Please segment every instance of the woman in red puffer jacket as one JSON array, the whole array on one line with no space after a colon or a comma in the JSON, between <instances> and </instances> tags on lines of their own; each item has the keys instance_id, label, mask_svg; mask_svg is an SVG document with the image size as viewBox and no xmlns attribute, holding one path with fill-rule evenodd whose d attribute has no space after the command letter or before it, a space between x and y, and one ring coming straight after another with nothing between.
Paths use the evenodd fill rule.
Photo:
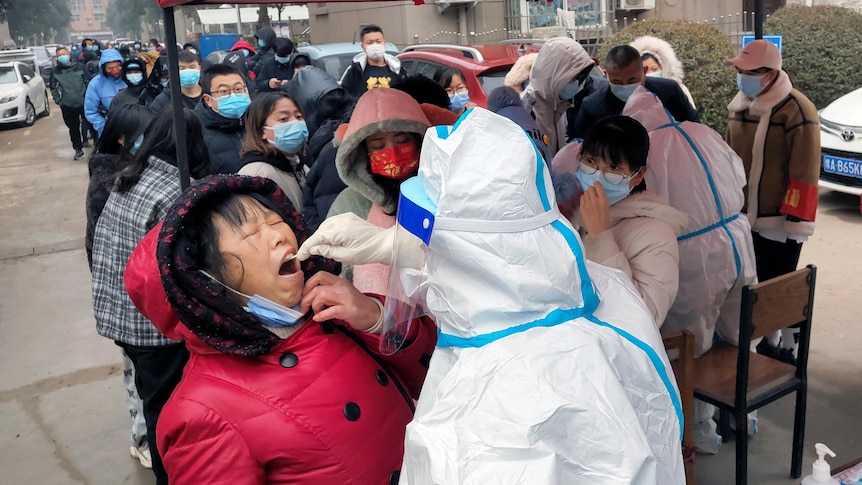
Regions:
<instances>
[{"instance_id":1,"label":"woman in red puffer jacket","mask_svg":"<svg viewBox=\"0 0 862 485\"><path fill-rule=\"evenodd\" d=\"M167 337L184 338L191 355L180 383L162 411L157 426L158 446L172 485L208 483L253 484L373 484L397 482L402 459L405 427L411 419L435 341L434 323L420 318L412 322L407 345L392 357L378 351L382 308L379 297L364 295L343 279L325 271L337 269L331 261L313 258L300 264L292 257L307 236L304 222L274 182L263 178L217 175L187 190L162 223L143 240L130 259L125 276L127 290L135 304ZM275 313L266 313L255 305L262 297L277 304ZM293 307L306 314L297 321L283 307Z\"/></svg>"}]
</instances>

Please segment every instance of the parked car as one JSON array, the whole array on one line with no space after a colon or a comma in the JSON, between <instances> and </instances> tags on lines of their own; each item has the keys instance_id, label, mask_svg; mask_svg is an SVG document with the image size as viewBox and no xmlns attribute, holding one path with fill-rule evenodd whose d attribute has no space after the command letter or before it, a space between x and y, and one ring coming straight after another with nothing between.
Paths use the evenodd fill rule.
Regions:
<instances>
[{"instance_id":1,"label":"parked car","mask_svg":"<svg viewBox=\"0 0 862 485\"><path fill-rule=\"evenodd\" d=\"M850 194L862 195L862 87L845 95L834 101L820 112L821 147L822 159L819 185L825 188Z\"/></svg>"},{"instance_id":2,"label":"parked car","mask_svg":"<svg viewBox=\"0 0 862 485\"><path fill-rule=\"evenodd\" d=\"M32 69L24 63L19 61L0 62L0 123L15 123L19 122L26 126L34 125L38 113L44 116L50 115L50 102L45 84L41 77Z\"/></svg>"},{"instance_id":3,"label":"parked car","mask_svg":"<svg viewBox=\"0 0 862 485\"><path fill-rule=\"evenodd\" d=\"M39 72L46 85L49 83L52 72L56 62L56 59L54 50L50 50L45 46L34 46L30 48L36 56L36 61L39 66Z\"/></svg>"},{"instance_id":4,"label":"parked car","mask_svg":"<svg viewBox=\"0 0 862 485\"><path fill-rule=\"evenodd\" d=\"M353 60L356 55L363 52L360 43L356 42L342 42L338 43L301 45L295 51L306 54L311 58L312 65L324 70L334 78L340 82L343 75L349 66L354 62ZM394 44L386 42L386 53L393 55L398 55L398 49Z\"/></svg>"},{"instance_id":5,"label":"parked car","mask_svg":"<svg viewBox=\"0 0 862 485\"><path fill-rule=\"evenodd\" d=\"M507 41L496 44L483 44L466 46L442 44L416 45L406 47L398 57L408 75L423 75L433 79L434 74L439 70L449 67L458 68L464 75L471 102L482 107L486 107L488 93L495 88L503 85L505 76L520 56L532 52L538 52L541 42L525 40L515 42Z\"/></svg>"}]
</instances>

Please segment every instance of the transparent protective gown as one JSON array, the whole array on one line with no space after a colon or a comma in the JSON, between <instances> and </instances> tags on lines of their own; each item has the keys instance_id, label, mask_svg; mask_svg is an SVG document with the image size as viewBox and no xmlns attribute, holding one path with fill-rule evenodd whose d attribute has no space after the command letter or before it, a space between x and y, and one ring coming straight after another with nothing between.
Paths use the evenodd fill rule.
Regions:
<instances>
[{"instance_id":1,"label":"transparent protective gown","mask_svg":"<svg viewBox=\"0 0 862 485\"><path fill-rule=\"evenodd\" d=\"M705 125L691 122L676 123L665 110L658 98L641 87L628 100L623 113L639 121L650 133L650 148L645 182L648 189L658 195L671 206L689 214L689 226L678 239L680 273L678 294L666 317L662 332L671 332L684 329L692 331L696 341L696 355L701 355L711 347L713 336L716 331L723 340L734 343L738 341L739 317L742 287L756 282L756 269L750 225L746 217L740 213L744 203L743 189L746 179L741 159L717 132Z\"/></svg>"},{"instance_id":2,"label":"transparent protective gown","mask_svg":"<svg viewBox=\"0 0 862 485\"><path fill-rule=\"evenodd\" d=\"M512 121L476 107L465 113L454 127L433 127L425 135L418 176L429 199L437 206L425 261L427 284L425 307L439 325L438 341L414 419L407 427L401 484L684 484L681 448L681 406L675 380L653 320L628 279L622 272L586 262L578 235L557 209L549 172L528 136Z\"/></svg>"}]
</instances>

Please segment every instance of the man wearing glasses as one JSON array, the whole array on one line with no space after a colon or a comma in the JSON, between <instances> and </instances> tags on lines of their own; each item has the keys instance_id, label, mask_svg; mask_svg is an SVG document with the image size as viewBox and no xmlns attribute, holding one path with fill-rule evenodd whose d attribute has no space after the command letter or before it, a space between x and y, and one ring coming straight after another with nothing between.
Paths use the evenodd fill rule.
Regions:
<instances>
[{"instance_id":1,"label":"man wearing glasses","mask_svg":"<svg viewBox=\"0 0 862 485\"><path fill-rule=\"evenodd\" d=\"M801 93L794 89L788 76L782 69L782 55L773 43L760 39L750 43L734 58L726 62L736 68L739 91L727 108L730 112L726 137L727 142L742 159L747 179L745 190L746 202L742 210L751 224L758 279L762 281L794 271L798 263L802 244L813 232L818 199L818 183L821 159L819 122L816 107ZM779 358L795 364L798 330L786 329L782 331L780 350L776 348L779 338L776 334L757 348L762 353L777 353Z\"/></svg>"},{"instance_id":2,"label":"man wearing glasses","mask_svg":"<svg viewBox=\"0 0 862 485\"><path fill-rule=\"evenodd\" d=\"M204 139L210 155L212 172L226 174L237 173L241 165L239 155L244 133L243 115L251 102L244 78L237 68L228 64L215 64L204 70L200 82L203 93L202 102L197 105L195 112L204 126Z\"/></svg>"}]
</instances>

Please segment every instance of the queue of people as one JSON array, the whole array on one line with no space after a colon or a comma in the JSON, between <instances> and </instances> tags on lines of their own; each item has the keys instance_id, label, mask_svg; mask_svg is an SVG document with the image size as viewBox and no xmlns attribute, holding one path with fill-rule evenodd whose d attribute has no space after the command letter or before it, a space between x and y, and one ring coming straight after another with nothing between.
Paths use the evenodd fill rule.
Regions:
<instances>
[{"instance_id":1,"label":"queue of people","mask_svg":"<svg viewBox=\"0 0 862 485\"><path fill-rule=\"evenodd\" d=\"M152 466L158 482L315 483L489 483L527 474L542 483L683 483L680 399L660 333L689 328L695 335L698 355L718 339L734 342L742 286L795 269L802 241L813 232L819 160L810 147L817 120L802 94L791 87L773 45L756 40L729 62L739 70L740 92L730 105L728 141L700 123L671 47L657 38L613 48L603 62L605 78L578 41L562 38L545 42L526 73L488 95L489 111L473 105L462 72L445 68L430 79L407 78L386 52L382 29L372 25L362 29L363 50L340 83L296 54L293 43L262 28L252 44L237 45L225 62L204 67L194 45L179 52L180 80L164 79L165 61L148 48L127 60L110 48L100 53L98 75L88 82L85 69L65 58L53 81L77 155L83 142L74 117L80 109L102 135L91 159L87 236L97 329L122 348L141 420L134 421L131 454ZM172 104L163 81L181 84L187 146L173 146ZM717 452L720 444L709 408L697 408L704 452ZM792 359L792 335L772 336L760 348ZM178 149L191 161L192 187L181 193L176 165Z\"/></svg>"}]
</instances>

